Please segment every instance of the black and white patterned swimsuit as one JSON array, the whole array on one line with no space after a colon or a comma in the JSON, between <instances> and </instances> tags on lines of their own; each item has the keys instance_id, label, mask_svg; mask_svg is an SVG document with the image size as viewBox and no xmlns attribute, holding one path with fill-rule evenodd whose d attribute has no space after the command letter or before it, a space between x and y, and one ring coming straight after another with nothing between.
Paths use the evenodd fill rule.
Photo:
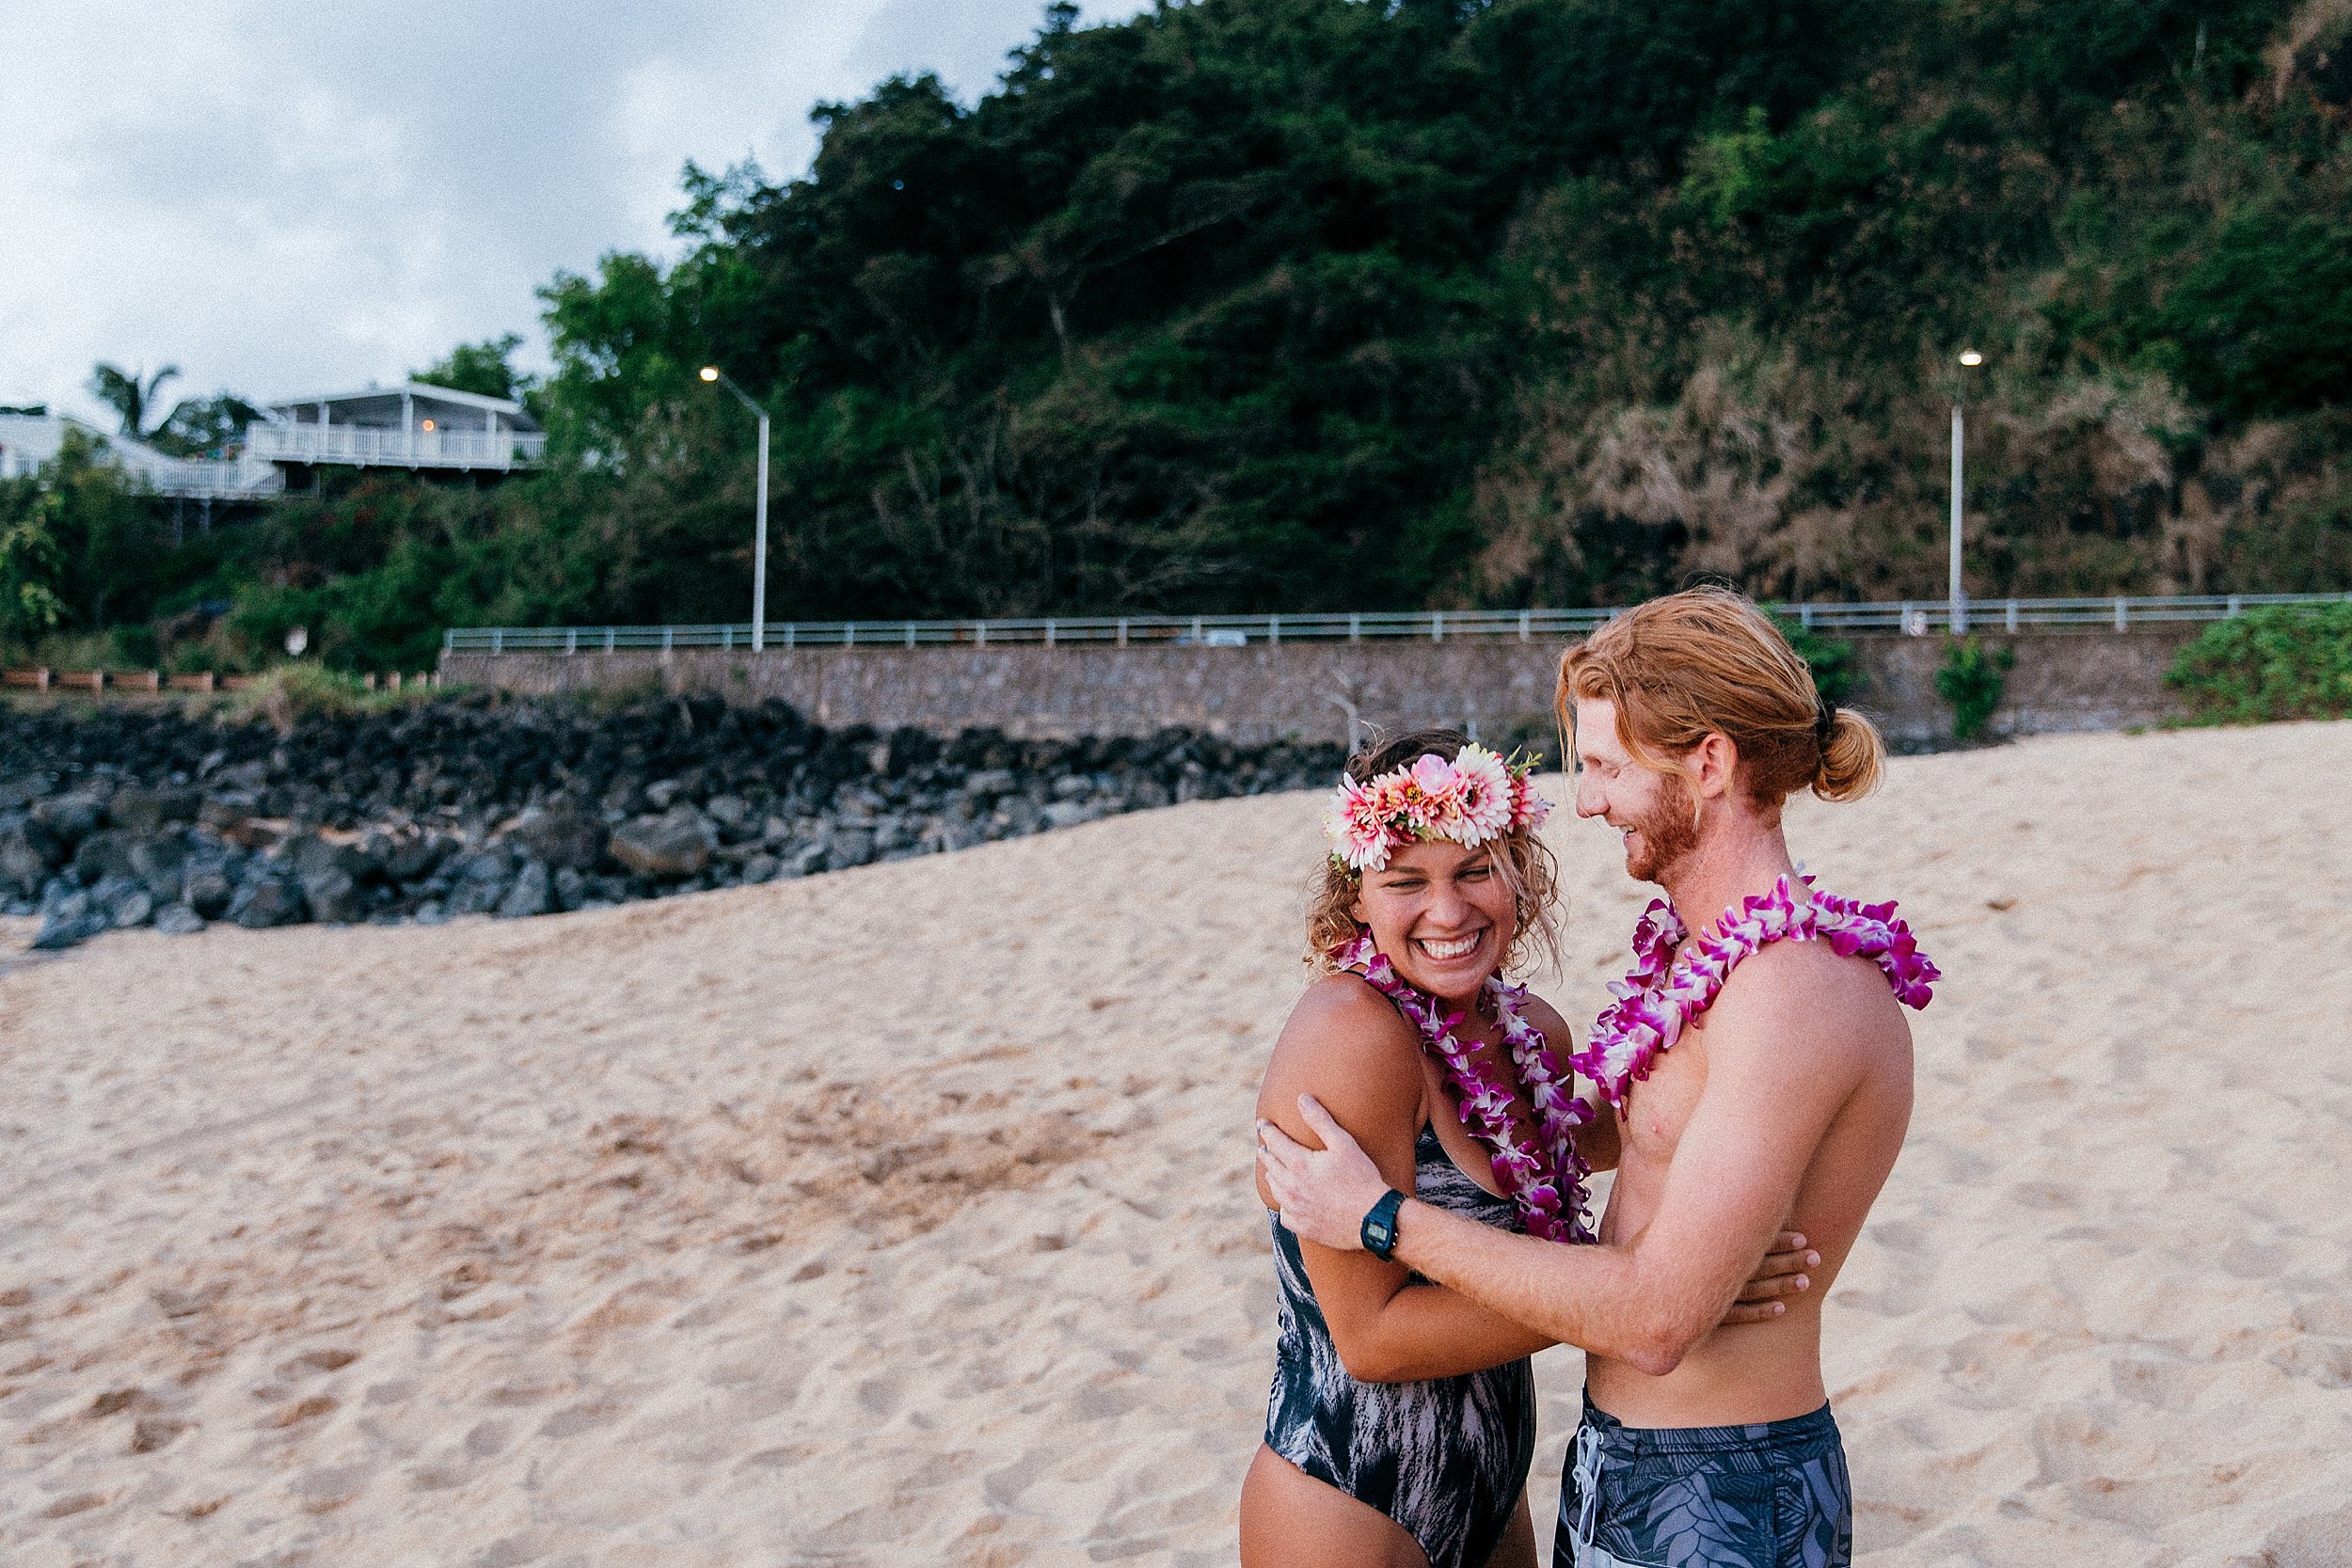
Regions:
<instances>
[{"instance_id":1,"label":"black and white patterned swimsuit","mask_svg":"<svg viewBox=\"0 0 2352 1568\"><path fill-rule=\"evenodd\" d=\"M1535 1436L1535 1395L1529 1358L1479 1371L1425 1381L1376 1384L1355 1381L1343 1366L1304 1267L1297 1241L1277 1213L1269 1213L1277 1260L1279 1309L1277 1366L1264 1441L1274 1452L1308 1474L1382 1512L1414 1536L1434 1568L1477 1568L1487 1560L1511 1521L1530 1471ZM1424 1125L1415 1144L1415 1197L1512 1232L1523 1228L1511 1200L1489 1194L1454 1164L1433 1128Z\"/></svg>"}]
</instances>

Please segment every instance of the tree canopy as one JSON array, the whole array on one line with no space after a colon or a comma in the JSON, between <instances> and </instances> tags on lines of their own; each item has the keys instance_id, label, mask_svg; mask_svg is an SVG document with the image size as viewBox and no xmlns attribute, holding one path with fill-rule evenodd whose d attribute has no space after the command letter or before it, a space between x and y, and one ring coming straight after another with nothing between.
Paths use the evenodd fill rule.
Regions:
<instances>
[{"instance_id":1,"label":"tree canopy","mask_svg":"<svg viewBox=\"0 0 2352 1568\"><path fill-rule=\"evenodd\" d=\"M421 379L530 397L551 434L549 470L491 493L425 494L384 479L287 503L183 591L305 621L357 660L414 653L446 621L737 619L748 602L752 421L693 375L714 361L774 413L772 614L820 618L1618 602L1710 574L1772 595L1899 594L1940 584L1945 427L1952 396L1972 403L1971 585L1978 593L2341 587L2352 573L2352 18L2319 0L1896 0L1867 8L1815 0L1167 0L1128 22L1089 27L1060 4L977 103L918 74L815 110L820 148L800 177L687 166L671 258L616 252L541 291L554 372L518 389L508 339L460 347ZM1957 380L1963 344L1988 356L1977 386Z\"/></svg>"},{"instance_id":2,"label":"tree canopy","mask_svg":"<svg viewBox=\"0 0 2352 1568\"><path fill-rule=\"evenodd\" d=\"M475 343L460 343L436 364L411 373L412 381L492 398L514 399L529 389L530 380L516 371L511 360L523 342L522 335L511 332Z\"/></svg>"}]
</instances>

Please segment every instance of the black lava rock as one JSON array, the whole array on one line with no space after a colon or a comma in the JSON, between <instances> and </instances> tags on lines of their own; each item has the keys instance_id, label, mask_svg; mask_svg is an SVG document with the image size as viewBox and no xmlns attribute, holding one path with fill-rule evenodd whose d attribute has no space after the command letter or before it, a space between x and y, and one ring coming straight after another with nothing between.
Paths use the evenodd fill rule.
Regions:
<instances>
[{"instance_id":1,"label":"black lava rock","mask_svg":"<svg viewBox=\"0 0 2352 1568\"><path fill-rule=\"evenodd\" d=\"M87 836L97 829L103 816L104 802L93 795L77 793L52 798L33 802L29 819L32 827L68 853Z\"/></svg>"},{"instance_id":2,"label":"black lava rock","mask_svg":"<svg viewBox=\"0 0 2352 1568\"><path fill-rule=\"evenodd\" d=\"M235 894L235 889L229 878L219 869L209 869L192 873L186 879L184 893L185 904L200 918L207 921L220 918L228 912Z\"/></svg>"},{"instance_id":3,"label":"black lava rock","mask_svg":"<svg viewBox=\"0 0 2352 1568\"><path fill-rule=\"evenodd\" d=\"M612 832L608 847L614 860L641 878L675 879L695 876L706 868L718 840L717 831L707 818L691 806L674 806L661 816L638 817Z\"/></svg>"},{"instance_id":4,"label":"black lava rock","mask_svg":"<svg viewBox=\"0 0 2352 1568\"><path fill-rule=\"evenodd\" d=\"M112 826L135 833L153 832L167 824L194 822L203 800L199 790L176 784L149 788L134 784L118 789L108 804L107 815Z\"/></svg>"},{"instance_id":5,"label":"black lava rock","mask_svg":"<svg viewBox=\"0 0 2352 1568\"><path fill-rule=\"evenodd\" d=\"M163 934L173 936L191 934L205 928L207 922L186 903L173 903L156 910L153 919L154 929Z\"/></svg>"},{"instance_id":6,"label":"black lava rock","mask_svg":"<svg viewBox=\"0 0 2352 1568\"><path fill-rule=\"evenodd\" d=\"M73 868L85 883L93 885L103 879L131 876L134 870L132 851L135 841L131 833L117 830L103 830L89 834L82 840L74 854Z\"/></svg>"},{"instance_id":7,"label":"black lava rock","mask_svg":"<svg viewBox=\"0 0 2352 1568\"><path fill-rule=\"evenodd\" d=\"M42 848L36 846L22 820L11 824L0 825L0 896L25 897L35 895L56 863Z\"/></svg>"},{"instance_id":8,"label":"black lava rock","mask_svg":"<svg viewBox=\"0 0 2352 1568\"><path fill-rule=\"evenodd\" d=\"M581 872L593 869L602 856L609 834L600 817L577 807L562 806L550 809L534 808L524 813L507 835L528 854L551 868L566 868Z\"/></svg>"},{"instance_id":9,"label":"black lava rock","mask_svg":"<svg viewBox=\"0 0 2352 1568\"><path fill-rule=\"evenodd\" d=\"M109 925L103 911L91 908L85 899L77 904L71 911L55 912L45 918L30 946L35 951L56 951L72 947L106 930Z\"/></svg>"},{"instance_id":10,"label":"black lava rock","mask_svg":"<svg viewBox=\"0 0 2352 1568\"><path fill-rule=\"evenodd\" d=\"M486 695L432 701L388 713L303 719L286 733L171 707L0 708L0 907L40 913L52 942L77 941L119 914L183 931L223 917L259 927L302 920L437 921L463 914L518 916L795 877L980 844L1181 800L1323 786L1343 760L1336 746L1240 747L1192 732L1059 741L1020 740L982 728L945 740L916 730L818 729L780 703L731 707L711 697L668 698L613 710Z\"/></svg>"},{"instance_id":11,"label":"black lava rock","mask_svg":"<svg viewBox=\"0 0 2352 1568\"><path fill-rule=\"evenodd\" d=\"M322 863L301 878L302 896L312 919L328 924L353 924L364 919L368 911L367 901L353 875L340 864L330 863Z\"/></svg>"},{"instance_id":12,"label":"black lava rock","mask_svg":"<svg viewBox=\"0 0 2352 1568\"><path fill-rule=\"evenodd\" d=\"M266 876L240 888L227 913L238 926L252 929L267 928L299 922L308 914L300 890L291 883L274 876Z\"/></svg>"},{"instance_id":13,"label":"black lava rock","mask_svg":"<svg viewBox=\"0 0 2352 1568\"><path fill-rule=\"evenodd\" d=\"M496 908L495 914L500 919L522 918L547 913L554 906L549 870L546 864L536 860L524 862L508 890Z\"/></svg>"}]
</instances>

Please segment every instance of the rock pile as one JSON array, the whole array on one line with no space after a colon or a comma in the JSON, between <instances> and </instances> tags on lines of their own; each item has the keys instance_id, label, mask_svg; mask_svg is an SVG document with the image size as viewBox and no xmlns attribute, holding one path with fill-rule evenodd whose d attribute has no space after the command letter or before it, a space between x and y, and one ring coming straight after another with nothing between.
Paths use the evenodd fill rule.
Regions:
<instances>
[{"instance_id":1,"label":"rock pile","mask_svg":"<svg viewBox=\"0 0 2352 1568\"><path fill-rule=\"evenodd\" d=\"M709 698L673 698L601 714L564 703L447 699L384 713L304 719L289 732L171 710L31 711L0 705L0 908L42 918L36 947L66 947L105 929L141 926L185 933L220 919L254 928L302 922L437 922L469 914L518 917L766 880L948 850L1183 800L1323 786L1343 764L1337 745L1235 746L1195 733L1169 730L1152 737L1025 743L978 728L946 742L922 731L822 730L781 704L734 708Z\"/></svg>"}]
</instances>

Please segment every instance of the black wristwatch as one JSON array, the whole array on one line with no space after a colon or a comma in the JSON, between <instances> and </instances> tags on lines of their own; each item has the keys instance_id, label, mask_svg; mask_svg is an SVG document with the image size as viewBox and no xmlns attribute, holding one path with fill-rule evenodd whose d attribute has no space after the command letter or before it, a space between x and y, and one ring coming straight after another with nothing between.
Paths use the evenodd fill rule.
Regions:
<instances>
[{"instance_id":1,"label":"black wristwatch","mask_svg":"<svg viewBox=\"0 0 2352 1568\"><path fill-rule=\"evenodd\" d=\"M1391 1188L1376 1201L1361 1222L1360 1238L1364 1249L1383 1260L1390 1260L1397 1237L1397 1218L1406 1196Z\"/></svg>"}]
</instances>

